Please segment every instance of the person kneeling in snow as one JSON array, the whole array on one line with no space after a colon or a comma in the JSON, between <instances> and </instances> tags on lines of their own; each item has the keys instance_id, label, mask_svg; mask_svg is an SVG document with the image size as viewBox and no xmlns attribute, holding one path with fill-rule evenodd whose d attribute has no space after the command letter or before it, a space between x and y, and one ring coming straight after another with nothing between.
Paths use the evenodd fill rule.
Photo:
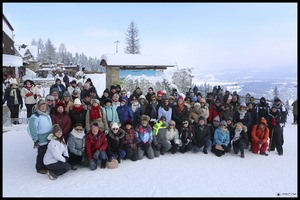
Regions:
<instances>
[{"instance_id":1,"label":"person kneeling in snow","mask_svg":"<svg viewBox=\"0 0 300 200\"><path fill-rule=\"evenodd\" d=\"M64 174L71 169L71 165L68 162L68 157L69 157L67 145L62 135L63 135L62 130L58 124L53 124L53 129L52 133L46 138L51 141L48 144L47 150L43 159L43 161L48 170L47 175L48 175L50 180L55 180L59 176Z\"/></svg>"},{"instance_id":2,"label":"person kneeling in snow","mask_svg":"<svg viewBox=\"0 0 300 200\"><path fill-rule=\"evenodd\" d=\"M100 158L101 160L101 168L106 168L107 156L106 151L108 144L107 139L105 135L99 128L99 127L98 123L93 123L91 127L91 129L88 133L86 137L86 143L85 150L87 157L89 161L89 166L92 171L97 169L98 161Z\"/></svg>"},{"instance_id":3,"label":"person kneeling in snow","mask_svg":"<svg viewBox=\"0 0 300 200\"><path fill-rule=\"evenodd\" d=\"M124 141L125 131L119 127L118 123L113 122L111 126L111 130L109 131L107 137L106 135L108 142L108 146L107 150L108 160L111 161L111 159L117 159L119 164L121 161L121 159L125 157L126 153L123 149L124 143Z\"/></svg>"}]
</instances>

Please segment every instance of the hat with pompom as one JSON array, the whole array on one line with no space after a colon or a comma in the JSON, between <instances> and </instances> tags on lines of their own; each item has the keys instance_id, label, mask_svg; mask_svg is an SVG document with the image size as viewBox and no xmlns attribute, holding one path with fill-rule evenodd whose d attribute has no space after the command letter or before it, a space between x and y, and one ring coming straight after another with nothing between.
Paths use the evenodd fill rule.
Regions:
<instances>
[{"instance_id":1,"label":"hat with pompom","mask_svg":"<svg viewBox=\"0 0 300 200\"><path fill-rule=\"evenodd\" d=\"M60 124L54 124L53 127L52 133L54 134L58 132L59 131L60 131L62 132L62 128L58 125Z\"/></svg>"}]
</instances>

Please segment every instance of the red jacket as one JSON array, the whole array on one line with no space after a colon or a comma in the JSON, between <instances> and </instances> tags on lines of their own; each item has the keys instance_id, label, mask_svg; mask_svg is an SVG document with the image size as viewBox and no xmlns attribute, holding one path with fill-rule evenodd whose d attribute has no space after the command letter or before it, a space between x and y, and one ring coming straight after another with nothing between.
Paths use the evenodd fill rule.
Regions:
<instances>
[{"instance_id":1,"label":"red jacket","mask_svg":"<svg viewBox=\"0 0 300 200\"><path fill-rule=\"evenodd\" d=\"M93 159L93 155L96 151L97 150L101 151L99 152L106 151L108 144L106 136L99 130L97 135L96 136L96 137L93 135L92 130L90 130L86 138L86 140L85 149L88 160L92 160Z\"/></svg>"}]
</instances>

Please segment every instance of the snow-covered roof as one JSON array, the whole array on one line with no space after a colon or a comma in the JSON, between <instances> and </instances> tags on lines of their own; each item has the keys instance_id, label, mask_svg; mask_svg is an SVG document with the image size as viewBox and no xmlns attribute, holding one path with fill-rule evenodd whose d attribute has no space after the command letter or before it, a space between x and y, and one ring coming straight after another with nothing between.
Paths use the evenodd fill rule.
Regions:
<instances>
[{"instance_id":1,"label":"snow-covered roof","mask_svg":"<svg viewBox=\"0 0 300 200\"><path fill-rule=\"evenodd\" d=\"M19 56L4 54L2 54L3 56L2 66L6 66L17 67L23 66L23 59Z\"/></svg>"},{"instance_id":2,"label":"snow-covered roof","mask_svg":"<svg viewBox=\"0 0 300 200\"><path fill-rule=\"evenodd\" d=\"M170 60L168 57L162 56L147 55L133 54L104 54L101 56L101 60L100 65L104 67L108 66L111 67L151 67L173 67L175 66L175 62Z\"/></svg>"},{"instance_id":3,"label":"snow-covered roof","mask_svg":"<svg viewBox=\"0 0 300 200\"><path fill-rule=\"evenodd\" d=\"M37 60L38 52L38 46L34 45L27 45L26 48L20 48L19 49L20 45L15 45L16 50L18 50L18 51L22 57L26 57L26 52L28 52L29 51L35 60L36 58Z\"/></svg>"}]
</instances>

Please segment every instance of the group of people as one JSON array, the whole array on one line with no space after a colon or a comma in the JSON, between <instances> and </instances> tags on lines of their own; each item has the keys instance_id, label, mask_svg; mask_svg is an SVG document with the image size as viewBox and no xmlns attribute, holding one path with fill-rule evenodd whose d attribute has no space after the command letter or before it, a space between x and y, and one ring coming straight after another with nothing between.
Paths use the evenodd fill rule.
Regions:
<instances>
[{"instance_id":1,"label":"group of people","mask_svg":"<svg viewBox=\"0 0 300 200\"><path fill-rule=\"evenodd\" d=\"M34 83L30 80L26 80L19 94L20 99L24 98L27 111L28 123L28 131L37 150L36 169L38 173L47 174L52 181L71 169L75 170L80 166L86 166L95 171L97 167L104 168L114 168L124 160L129 159L133 161L141 160L145 156L151 159L167 153L176 154L177 152L184 153L191 151L195 153L201 151L207 155L209 150L219 157L233 150L234 154L239 154L241 158L245 158L245 149L250 149L253 153L267 156L267 150L272 151L276 149L279 155L283 155L283 130L287 116L287 110L279 98L275 97L271 108L263 96L256 104L254 97L250 97L246 102L241 102L238 93L230 94L227 90L223 95L222 90L216 93L207 93L206 97L202 97L202 93L191 90L183 97L174 88L170 95L164 90L154 91L152 87L148 87L148 92L144 95L139 87L135 88L131 95L119 85L114 85L104 90L101 98L90 78L81 87L73 80L64 86L59 78L50 88L50 92L45 99L38 98L38 93L34 88Z\"/></svg>"}]
</instances>

